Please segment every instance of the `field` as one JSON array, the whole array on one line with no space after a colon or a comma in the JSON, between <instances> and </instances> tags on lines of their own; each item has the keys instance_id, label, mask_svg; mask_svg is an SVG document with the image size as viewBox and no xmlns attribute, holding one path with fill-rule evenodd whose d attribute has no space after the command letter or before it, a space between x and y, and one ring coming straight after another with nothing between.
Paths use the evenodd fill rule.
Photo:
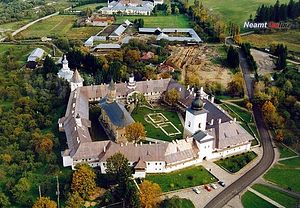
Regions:
<instances>
[{"instance_id":1,"label":"field","mask_svg":"<svg viewBox=\"0 0 300 208\"><path fill-rule=\"evenodd\" d=\"M248 20L251 14L254 16L257 9L260 5L264 4L266 5L275 4L276 0L242 0L238 1L234 0L225 0L221 1L217 0L204 0L202 1L201 1L205 7L209 8L211 12L215 14L219 14L221 18L227 22L231 22L239 24L241 26L243 26L243 23ZM284 3L289 1L288 0L281 0L280 3ZM193 4L194 0L189 0L190 4Z\"/></svg>"},{"instance_id":2,"label":"field","mask_svg":"<svg viewBox=\"0 0 300 208\"><path fill-rule=\"evenodd\" d=\"M249 163L257 156L256 153L252 152L248 152L240 155L233 156L223 159L216 161L215 163L221 167L232 173L236 173L237 172Z\"/></svg>"},{"instance_id":3,"label":"field","mask_svg":"<svg viewBox=\"0 0 300 208\"><path fill-rule=\"evenodd\" d=\"M49 53L50 51L50 49L42 45L23 45L5 44L0 44L0 56L2 56L6 51L10 50L14 51L14 56L15 56L18 63L18 64L22 65L26 63L27 57L30 53L33 50L37 47L39 47L43 49L47 52Z\"/></svg>"},{"instance_id":4,"label":"field","mask_svg":"<svg viewBox=\"0 0 300 208\"><path fill-rule=\"evenodd\" d=\"M205 169L201 166L196 166L198 167L193 167L180 170L165 174L147 174L146 179L155 183L159 184L163 192L167 192L185 188L197 186L199 185L211 183L216 181L216 178L212 175Z\"/></svg>"},{"instance_id":5,"label":"field","mask_svg":"<svg viewBox=\"0 0 300 208\"><path fill-rule=\"evenodd\" d=\"M139 121L140 122L144 125L147 137L168 141L171 141L175 139L182 139L183 127L176 112L169 111L165 109L156 109L152 110L148 108L143 107L139 107L133 111L132 116L133 117L135 121Z\"/></svg>"},{"instance_id":6,"label":"field","mask_svg":"<svg viewBox=\"0 0 300 208\"><path fill-rule=\"evenodd\" d=\"M122 23L127 19L131 21L133 21L136 19L140 18L144 19L144 27L153 27L168 28L172 27L183 28L191 27L189 18L187 16L183 15L170 15L168 16L116 16L116 23L120 24L121 23Z\"/></svg>"},{"instance_id":7,"label":"field","mask_svg":"<svg viewBox=\"0 0 300 208\"><path fill-rule=\"evenodd\" d=\"M294 198L290 196L285 193L273 188L263 185L259 184L255 184L252 188L264 195L273 200L286 207L287 208L293 208L297 207L298 203L297 199Z\"/></svg>"},{"instance_id":8,"label":"field","mask_svg":"<svg viewBox=\"0 0 300 208\"><path fill-rule=\"evenodd\" d=\"M287 147L282 144L278 143L280 144L277 144L277 146L279 150L280 154L280 158L284 158L289 157L296 156L296 153L291 150L291 149Z\"/></svg>"},{"instance_id":9,"label":"field","mask_svg":"<svg viewBox=\"0 0 300 208\"><path fill-rule=\"evenodd\" d=\"M107 6L107 3L95 3L91 4L87 4L80 6L74 7L73 10L83 11L87 9L88 8L92 9L94 12L96 9L96 7L103 6L101 7Z\"/></svg>"},{"instance_id":10,"label":"field","mask_svg":"<svg viewBox=\"0 0 300 208\"><path fill-rule=\"evenodd\" d=\"M268 202L251 192L249 191L247 191L242 197L242 203L244 208L275 208L275 206L274 206Z\"/></svg>"},{"instance_id":11,"label":"field","mask_svg":"<svg viewBox=\"0 0 300 208\"><path fill-rule=\"evenodd\" d=\"M288 189L286 188L290 188L292 191L300 193L300 186L299 188L300 180L300 176L299 178L300 172L300 168L299 170L300 164L300 159L299 157L297 158L281 161L278 163L264 175L265 179L277 184L283 188Z\"/></svg>"},{"instance_id":12,"label":"field","mask_svg":"<svg viewBox=\"0 0 300 208\"><path fill-rule=\"evenodd\" d=\"M243 42L248 42L257 47L262 48L267 48L273 43L282 43L286 45L289 51L293 51L300 55L300 31L299 29L297 30L289 30L285 32L279 32L268 34L253 34L241 37Z\"/></svg>"},{"instance_id":13,"label":"field","mask_svg":"<svg viewBox=\"0 0 300 208\"><path fill-rule=\"evenodd\" d=\"M220 83L225 86L231 81L232 74L229 69L224 68L223 66L219 64L213 63L212 59L216 57L221 57L218 50L218 47L209 46L205 45L195 47L187 46L170 46L171 51L171 55L166 62L168 64L176 68L181 69L182 79L192 83L191 78L198 79L200 85L204 85L206 81L214 82L213 81Z\"/></svg>"},{"instance_id":14,"label":"field","mask_svg":"<svg viewBox=\"0 0 300 208\"><path fill-rule=\"evenodd\" d=\"M70 39L85 39L89 37L90 36L95 34L101 30L101 27L78 27L80 28L73 27L73 25L76 20L76 16L74 15L58 15L39 22L31 26L27 29L23 31L16 36L16 40L17 39L40 38L45 36L48 37L66 37Z\"/></svg>"}]
</instances>

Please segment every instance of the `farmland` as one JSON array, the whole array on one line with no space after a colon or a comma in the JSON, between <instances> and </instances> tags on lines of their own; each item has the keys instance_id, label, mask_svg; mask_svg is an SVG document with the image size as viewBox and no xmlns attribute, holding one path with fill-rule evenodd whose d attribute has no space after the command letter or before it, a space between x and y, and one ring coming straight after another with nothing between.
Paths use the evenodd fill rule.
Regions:
<instances>
[{"instance_id":1,"label":"farmland","mask_svg":"<svg viewBox=\"0 0 300 208\"><path fill-rule=\"evenodd\" d=\"M70 39L84 39L89 37L90 36L95 34L101 30L101 27L75 27L73 26L75 21L76 21L76 16L72 15L58 15L45 20L39 22L31 26L17 35L16 39L17 39L40 38L45 36L48 37L66 37Z\"/></svg>"},{"instance_id":2,"label":"farmland","mask_svg":"<svg viewBox=\"0 0 300 208\"><path fill-rule=\"evenodd\" d=\"M88 8L89 8L94 11L95 11L97 7L102 7L107 6L107 3L95 3L91 4L87 4L80 6L75 7L73 8L74 10L83 11L87 9Z\"/></svg>"},{"instance_id":3,"label":"farmland","mask_svg":"<svg viewBox=\"0 0 300 208\"><path fill-rule=\"evenodd\" d=\"M281 43L285 44L288 48L289 51L293 51L299 54L300 54L300 31L299 29L297 30L291 30L282 32L278 32L269 34L252 34L247 36L243 36L242 39L243 42L248 42L250 43L254 46L261 48L267 48L273 43Z\"/></svg>"},{"instance_id":4,"label":"farmland","mask_svg":"<svg viewBox=\"0 0 300 208\"><path fill-rule=\"evenodd\" d=\"M168 16L117 16L116 19L116 23L122 23L127 19L131 21L133 21L136 19L140 18L144 19L144 27L155 27L166 28L170 28L174 27L181 28L191 27L191 24L188 17L184 15L170 15Z\"/></svg>"},{"instance_id":5,"label":"farmland","mask_svg":"<svg viewBox=\"0 0 300 208\"><path fill-rule=\"evenodd\" d=\"M219 16L227 22L233 22L239 24L241 27L245 21L249 18L251 14L254 16L256 11L258 7L259 6L263 4L268 5L273 4L277 1L273 0L242 0L238 1L234 0L225 0L221 1L215 0L203 0L202 2L205 7L209 8L211 12L221 15ZM288 0L281 0L280 3L284 3L289 1ZM193 4L194 0L189 0L190 4Z\"/></svg>"}]
</instances>

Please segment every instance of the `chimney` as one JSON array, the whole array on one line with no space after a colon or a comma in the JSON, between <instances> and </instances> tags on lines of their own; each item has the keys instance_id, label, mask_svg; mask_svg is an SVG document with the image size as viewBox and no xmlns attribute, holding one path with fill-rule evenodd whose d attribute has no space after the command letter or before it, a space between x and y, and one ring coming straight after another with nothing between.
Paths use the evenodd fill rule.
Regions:
<instances>
[{"instance_id":1,"label":"chimney","mask_svg":"<svg viewBox=\"0 0 300 208\"><path fill-rule=\"evenodd\" d=\"M192 95L192 91L190 91L190 95Z\"/></svg>"},{"instance_id":2,"label":"chimney","mask_svg":"<svg viewBox=\"0 0 300 208\"><path fill-rule=\"evenodd\" d=\"M191 88L192 93L194 90L194 88Z\"/></svg>"},{"instance_id":3,"label":"chimney","mask_svg":"<svg viewBox=\"0 0 300 208\"><path fill-rule=\"evenodd\" d=\"M234 117L233 121L236 122L236 117Z\"/></svg>"},{"instance_id":4,"label":"chimney","mask_svg":"<svg viewBox=\"0 0 300 208\"><path fill-rule=\"evenodd\" d=\"M158 141L155 141L156 144L158 144Z\"/></svg>"},{"instance_id":5,"label":"chimney","mask_svg":"<svg viewBox=\"0 0 300 208\"><path fill-rule=\"evenodd\" d=\"M149 145L151 145L152 144L150 140Z\"/></svg>"},{"instance_id":6,"label":"chimney","mask_svg":"<svg viewBox=\"0 0 300 208\"><path fill-rule=\"evenodd\" d=\"M140 143L141 147L143 144L141 141Z\"/></svg>"},{"instance_id":7,"label":"chimney","mask_svg":"<svg viewBox=\"0 0 300 208\"><path fill-rule=\"evenodd\" d=\"M210 125L213 125L214 121L214 119L211 119Z\"/></svg>"},{"instance_id":8,"label":"chimney","mask_svg":"<svg viewBox=\"0 0 300 208\"><path fill-rule=\"evenodd\" d=\"M180 93L182 90L180 86L179 91Z\"/></svg>"},{"instance_id":9,"label":"chimney","mask_svg":"<svg viewBox=\"0 0 300 208\"><path fill-rule=\"evenodd\" d=\"M188 85L187 88L188 91L190 89L190 85Z\"/></svg>"},{"instance_id":10,"label":"chimney","mask_svg":"<svg viewBox=\"0 0 300 208\"><path fill-rule=\"evenodd\" d=\"M120 143L120 146L123 147L123 143Z\"/></svg>"},{"instance_id":11,"label":"chimney","mask_svg":"<svg viewBox=\"0 0 300 208\"><path fill-rule=\"evenodd\" d=\"M103 147L103 151L105 154L106 150L106 146Z\"/></svg>"},{"instance_id":12,"label":"chimney","mask_svg":"<svg viewBox=\"0 0 300 208\"><path fill-rule=\"evenodd\" d=\"M125 145L126 147L128 144L128 142L126 142Z\"/></svg>"},{"instance_id":13,"label":"chimney","mask_svg":"<svg viewBox=\"0 0 300 208\"><path fill-rule=\"evenodd\" d=\"M139 144L135 143L135 147L137 147L137 145Z\"/></svg>"},{"instance_id":14,"label":"chimney","mask_svg":"<svg viewBox=\"0 0 300 208\"><path fill-rule=\"evenodd\" d=\"M221 124L221 117L218 121L219 124Z\"/></svg>"},{"instance_id":15,"label":"chimney","mask_svg":"<svg viewBox=\"0 0 300 208\"><path fill-rule=\"evenodd\" d=\"M211 97L211 102L214 103L214 98L216 97L212 96Z\"/></svg>"}]
</instances>

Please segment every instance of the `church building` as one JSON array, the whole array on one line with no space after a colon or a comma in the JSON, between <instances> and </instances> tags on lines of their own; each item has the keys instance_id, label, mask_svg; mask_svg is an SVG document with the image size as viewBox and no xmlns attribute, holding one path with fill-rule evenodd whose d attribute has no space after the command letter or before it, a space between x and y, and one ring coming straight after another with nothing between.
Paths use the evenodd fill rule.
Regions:
<instances>
[{"instance_id":1,"label":"church building","mask_svg":"<svg viewBox=\"0 0 300 208\"><path fill-rule=\"evenodd\" d=\"M104 84L91 86L83 86L83 80L76 69L70 81L71 91L65 116L58 120L59 130L65 132L67 140L68 148L62 152L63 162L64 167L70 166L74 168L76 164L84 162L88 163L91 167L100 167L102 173L106 172L106 162L109 157L118 152L122 153L129 161L134 170L133 176L143 178L148 173L166 173L201 163L204 160L209 160L221 158L249 151L251 146L251 142L254 138L238 123L217 105L214 102L214 97L209 98L202 88L196 91L192 88L187 88L174 80L166 79L139 81L135 81L133 75L131 75L128 83L114 83L113 81L108 85ZM185 110L184 135L182 139L169 142L162 141L162 142L144 144L132 143L127 142L125 135L125 127L135 122L125 107L125 103L130 103L133 93L140 93L144 95L147 100L159 100L165 92L172 89L176 89L180 94L178 105ZM91 122L89 119L89 101L98 101L101 108L101 115L99 119L111 140L105 141L92 141L89 130L91 126Z\"/></svg>"}]
</instances>

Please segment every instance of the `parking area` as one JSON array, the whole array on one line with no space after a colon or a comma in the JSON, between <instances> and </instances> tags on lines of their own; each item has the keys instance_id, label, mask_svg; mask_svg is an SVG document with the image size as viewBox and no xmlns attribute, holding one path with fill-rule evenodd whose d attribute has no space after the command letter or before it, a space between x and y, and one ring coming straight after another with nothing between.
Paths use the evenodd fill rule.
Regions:
<instances>
[{"instance_id":1,"label":"parking area","mask_svg":"<svg viewBox=\"0 0 300 208\"><path fill-rule=\"evenodd\" d=\"M200 164L204 167L214 175L219 180L224 182L226 187L232 183L244 174L250 169L257 164L257 162L261 159L262 155L262 149L259 147L257 147L252 149L258 155L255 159L242 169L238 172L234 174L232 174L226 171L211 161L204 161ZM217 188L210 191L206 190L204 185L201 186L197 186L197 188L200 192L198 195L193 188L189 188L170 193L166 194L165 196L171 197L175 195L179 196L179 197L191 199L195 206L195 207L199 208L203 207L212 199L220 193L225 188L216 182L215 184ZM239 202L239 196L238 196L234 198L236 206L233 207L242 207L240 203L236 203Z\"/></svg>"}]
</instances>

